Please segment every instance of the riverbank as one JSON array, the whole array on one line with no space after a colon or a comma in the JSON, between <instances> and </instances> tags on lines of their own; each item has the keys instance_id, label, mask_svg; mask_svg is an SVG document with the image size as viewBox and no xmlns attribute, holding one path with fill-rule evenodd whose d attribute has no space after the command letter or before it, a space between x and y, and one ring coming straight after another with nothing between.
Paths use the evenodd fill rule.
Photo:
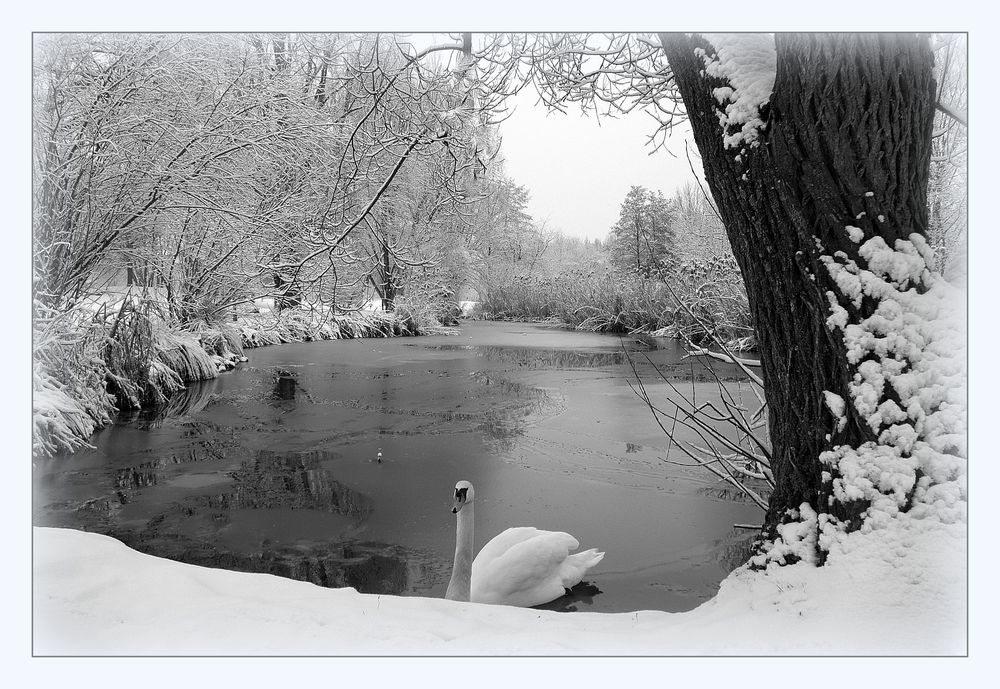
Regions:
<instances>
[{"instance_id":1,"label":"riverbank","mask_svg":"<svg viewBox=\"0 0 1000 689\"><path fill-rule=\"evenodd\" d=\"M96 431L111 423L119 410L158 407L191 382L211 379L247 359L243 350L269 345L320 340L414 336L424 334L453 334L459 331L410 308L389 312L369 310L334 314L302 309L273 312L267 310L239 314L235 321L177 330L147 316L132 318L124 335L118 321L108 330L95 317L62 324L55 336L47 332L35 346L32 393L33 456L49 456L90 446L87 439ZM144 359L136 363L136 349L146 350Z\"/></svg>"},{"instance_id":2,"label":"riverbank","mask_svg":"<svg viewBox=\"0 0 1000 689\"><path fill-rule=\"evenodd\" d=\"M37 655L622 655L778 654L783 655L963 655L966 651L965 524L942 524L935 521L900 520L879 534L853 533L822 567L803 562L754 572L744 567L729 576L714 599L689 612L565 613L426 598L360 594L350 588L330 589L269 575L247 574L183 564L138 553L109 537L64 529L34 528L33 652Z\"/></svg>"}]
</instances>

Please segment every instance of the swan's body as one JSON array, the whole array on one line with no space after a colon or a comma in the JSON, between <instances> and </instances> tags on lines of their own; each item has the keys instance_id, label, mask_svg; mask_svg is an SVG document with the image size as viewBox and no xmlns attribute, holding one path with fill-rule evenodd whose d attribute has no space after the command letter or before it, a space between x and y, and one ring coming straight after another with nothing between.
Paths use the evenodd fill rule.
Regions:
<instances>
[{"instance_id":1,"label":"swan's body","mask_svg":"<svg viewBox=\"0 0 1000 689\"><path fill-rule=\"evenodd\" d=\"M462 480L456 486L456 500L453 512L457 513L457 534L455 560L452 577L446 595L447 599L527 607L544 604L558 598L581 581L586 571L601 561L605 553L592 549L570 555L579 545L577 539L567 533L546 531L530 527L511 528L499 534L486 544L473 561L474 493L471 483Z\"/></svg>"}]
</instances>

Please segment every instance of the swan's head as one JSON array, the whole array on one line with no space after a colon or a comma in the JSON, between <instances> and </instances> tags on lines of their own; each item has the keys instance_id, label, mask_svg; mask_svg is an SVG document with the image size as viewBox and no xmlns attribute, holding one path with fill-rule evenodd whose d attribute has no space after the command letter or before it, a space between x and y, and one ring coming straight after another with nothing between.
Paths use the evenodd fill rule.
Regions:
<instances>
[{"instance_id":1,"label":"swan's head","mask_svg":"<svg viewBox=\"0 0 1000 689\"><path fill-rule=\"evenodd\" d=\"M455 487L454 500L454 504L452 510L453 513L457 513L467 504L472 502L474 498L474 490L472 484L468 481L463 480L458 482Z\"/></svg>"}]
</instances>

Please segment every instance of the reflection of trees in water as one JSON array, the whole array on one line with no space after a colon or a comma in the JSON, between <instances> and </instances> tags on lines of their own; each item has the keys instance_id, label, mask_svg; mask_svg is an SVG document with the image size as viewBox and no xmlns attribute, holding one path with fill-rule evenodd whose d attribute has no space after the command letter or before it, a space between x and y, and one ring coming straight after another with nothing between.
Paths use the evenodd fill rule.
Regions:
<instances>
[{"instance_id":1,"label":"reflection of trees in water","mask_svg":"<svg viewBox=\"0 0 1000 689\"><path fill-rule=\"evenodd\" d=\"M522 434L527 423L539 415L557 413L564 408L561 398L542 389L509 380L493 372L477 371L471 377L480 385L490 388L489 403L480 411L458 411L450 409L434 409L407 407L394 407L387 404L391 395L383 393L381 402L376 404L353 400L335 401L335 405L365 411L371 411L386 414L434 419L436 423L416 429L397 429L383 423L376 428L377 435L427 435L451 432L465 429L450 429L445 424L468 423L492 440L506 442Z\"/></svg>"},{"instance_id":2,"label":"reflection of trees in water","mask_svg":"<svg viewBox=\"0 0 1000 689\"><path fill-rule=\"evenodd\" d=\"M197 508L185 507L183 514L167 515L172 518L151 520L145 529L109 528L101 530L138 551L181 562L236 571L271 574L327 587L352 587L362 593L401 595L408 592L425 593L414 584L426 579L430 567L428 555L390 544L374 542L324 543L267 546L247 551L235 550L219 545L211 535L194 536L176 531L177 523L198 514Z\"/></svg>"},{"instance_id":3,"label":"reflection of trees in water","mask_svg":"<svg viewBox=\"0 0 1000 689\"><path fill-rule=\"evenodd\" d=\"M410 589L410 581L420 577L423 560L400 547L388 544L347 542L343 543L300 543L290 546L271 546L263 543L261 552L241 553L220 549L215 543L202 545L203 553L195 557L187 547L177 559L244 571L264 572L330 587L351 586L362 592L400 594ZM361 521L375 509L371 498L333 479L322 463L336 457L333 453L320 450L285 452L262 450L252 459L244 461L231 475L235 483L229 492L186 499L186 509L195 515L201 506L211 509L309 509L342 514Z\"/></svg>"},{"instance_id":4,"label":"reflection of trees in water","mask_svg":"<svg viewBox=\"0 0 1000 689\"><path fill-rule=\"evenodd\" d=\"M199 413L212 401L215 388L215 380L191 382L183 389L173 393L166 404L158 408L127 411L120 411L117 418L118 423L134 424L141 429L153 429L162 425L165 420Z\"/></svg>"},{"instance_id":5,"label":"reflection of trees in water","mask_svg":"<svg viewBox=\"0 0 1000 689\"><path fill-rule=\"evenodd\" d=\"M711 372L704 362L694 358L685 358L685 352L675 346L667 350L654 349L646 351L641 344L637 349L634 340L625 340L625 348L593 351L493 345L439 345L433 348L441 350L468 350L483 358L528 369L581 369L623 366L629 363L630 356L640 373L651 378L664 376L671 380L714 382L717 378L726 381L746 381L746 375L735 365L713 362ZM656 346L647 341L646 346Z\"/></svg>"},{"instance_id":6,"label":"reflection of trees in water","mask_svg":"<svg viewBox=\"0 0 1000 689\"><path fill-rule=\"evenodd\" d=\"M117 470L114 485L118 489L128 490L155 485L160 481L162 469L174 465L208 462L225 458L228 448L213 440L209 439L199 442L198 446L192 446L166 456L162 456L136 465Z\"/></svg>"},{"instance_id":7,"label":"reflection of trees in water","mask_svg":"<svg viewBox=\"0 0 1000 689\"><path fill-rule=\"evenodd\" d=\"M523 368L594 368L622 365L627 362L623 350L590 352L575 350L522 348L492 346L480 347L481 355L492 360L505 363L514 363Z\"/></svg>"},{"instance_id":8,"label":"reflection of trees in water","mask_svg":"<svg viewBox=\"0 0 1000 689\"><path fill-rule=\"evenodd\" d=\"M720 483L715 485L699 488L698 493L707 497L731 502L746 503L751 502L750 496L744 491L736 488L732 486ZM770 497L770 493L769 488L765 482L752 479L747 479L747 483L749 487L760 495L766 500Z\"/></svg>"},{"instance_id":9,"label":"reflection of trees in water","mask_svg":"<svg viewBox=\"0 0 1000 689\"><path fill-rule=\"evenodd\" d=\"M546 390L512 381L494 372L486 371L478 371L473 373L473 377L478 384L492 388L505 398L514 398L530 401L552 402L551 396Z\"/></svg>"},{"instance_id":10,"label":"reflection of trees in water","mask_svg":"<svg viewBox=\"0 0 1000 689\"><path fill-rule=\"evenodd\" d=\"M440 345L438 349L446 350L471 349L478 356L502 363L514 364L522 368L538 369L555 368L595 368L622 365L628 362L624 350L606 351L592 351L487 345L474 346L466 345Z\"/></svg>"},{"instance_id":11,"label":"reflection of trees in water","mask_svg":"<svg viewBox=\"0 0 1000 689\"><path fill-rule=\"evenodd\" d=\"M293 375L285 373L284 375L276 375L275 381L274 397L283 400L294 400L296 391L296 379Z\"/></svg>"},{"instance_id":12,"label":"reflection of trees in water","mask_svg":"<svg viewBox=\"0 0 1000 689\"><path fill-rule=\"evenodd\" d=\"M158 469L165 465L162 459L156 461L144 463L136 467L130 467L118 470L115 481L115 487L119 489L126 489L126 490L149 486L158 484L159 478L159 473Z\"/></svg>"},{"instance_id":13,"label":"reflection of trees in water","mask_svg":"<svg viewBox=\"0 0 1000 689\"><path fill-rule=\"evenodd\" d=\"M562 401L542 389L509 380L492 372L479 371L473 374L473 378L481 385L488 387L499 399L484 412L485 418L481 416L476 428L492 441L498 445L497 449L506 451L513 448L513 439L523 434L526 426L532 419L542 415L555 413L563 409Z\"/></svg>"},{"instance_id":14,"label":"reflection of trees in water","mask_svg":"<svg viewBox=\"0 0 1000 689\"><path fill-rule=\"evenodd\" d=\"M757 530L747 531L737 530L729 537L719 542L719 546L717 550L717 560L720 566L727 574L746 563L752 554L754 541L757 535Z\"/></svg>"},{"instance_id":15,"label":"reflection of trees in water","mask_svg":"<svg viewBox=\"0 0 1000 689\"><path fill-rule=\"evenodd\" d=\"M169 465L210 460L215 456L201 447L191 449L118 470L115 476L115 494L81 503L48 504L36 522L43 525L79 527L110 535L139 551L182 562L239 571L268 573L330 587L351 586L364 593L399 594L419 591L415 584L426 581L436 561L434 556L387 543L347 541L272 544L265 540L249 548L231 547L220 542L219 533L233 523L227 510L283 508L321 510L363 520L375 507L371 498L334 480L322 464L337 456L327 451L283 452L261 451L230 474L234 484L223 489L227 492L188 496L153 515L140 526L134 517L127 522L119 522L120 506L130 501L131 490L164 482Z\"/></svg>"},{"instance_id":16,"label":"reflection of trees in water","mask_svg":"<svg viewBox=\"0 0 1000 689\"><path fill-rule=\"evenodd\" d=\"M371 498L333 479L327 470L321 467L320 462L331 457L328 452L314 451L281 453L265 450L259 452L254 460L246 461L231 475L235 482L232 492L209 497L209 502L214 506L229 509L305 508L337 513L361 520L368 516L375 506Z\"/></svg>"}]
</instances>

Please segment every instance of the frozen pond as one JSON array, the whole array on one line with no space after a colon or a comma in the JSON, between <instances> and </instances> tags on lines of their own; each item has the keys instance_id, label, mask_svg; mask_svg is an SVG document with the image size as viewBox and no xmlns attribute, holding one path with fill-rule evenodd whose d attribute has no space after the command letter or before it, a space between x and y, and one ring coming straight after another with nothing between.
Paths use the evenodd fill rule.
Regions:
<instances>
[{"instance_id":1,"label":"frozen pond","mask_svg":"<svg viewBox=\"0 0 1000 689\"><path fill-rule=\"evenodd\" d=\"M466 322L460 336L329 341L276 346L247 351L250 361L212 381L194 385L161 413L124 419L93 437L97 449L35 463L34 524L82 528L113 535L139 550L198 564L280 574L327 585L351 585L365 591L444 597L454 551L455 521L450 509L455 481L468 478L476 486L476 548L510 525L572 532L584 547L599 547L607 556L586 578L592 585L552 605L555 609L618 612L648 609L687 611L713 596L723 576L741 561L750 533L733 529L733 523L759 522L762 513L750 503L734 499L704 470L664 462L665 436L627 383L633 375L622 350L645 351L644 345L614 336L559 330L528 324ZM676 346L649 353L677 385L706 399L717 392ZM664 394L667 385L645 376L651 395Z\"/></svg>"}]
</instances>

